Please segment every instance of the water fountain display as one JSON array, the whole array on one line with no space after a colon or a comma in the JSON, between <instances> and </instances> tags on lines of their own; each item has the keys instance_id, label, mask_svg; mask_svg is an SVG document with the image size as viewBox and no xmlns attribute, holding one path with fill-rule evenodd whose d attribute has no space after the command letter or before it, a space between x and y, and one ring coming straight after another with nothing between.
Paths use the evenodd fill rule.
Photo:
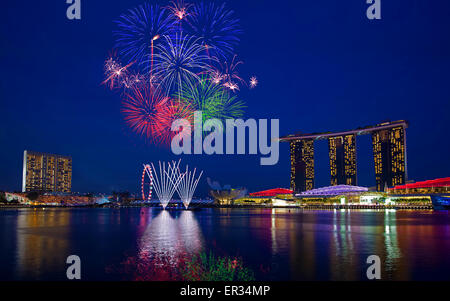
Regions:
<instances>
[{"instance_id":1,"label":"water fountain display","mask_svg":"<svg viewBox=\"0 0 450 301\"><path fill-rule=\"evenodd\" d=\"M193 171L189 171L188 165L186 165L186 169L183 175L178 167L178 171L177 169L178 177L181 178L178 186L175 186L179 196L185 207L187 209L193 197L195 190L202 175L203 171L202 170L196 179L196 167Z\"/></svg>"},{"instance_id":2,"label":"water fountain display","mask_svg":"<svg viewBox=\"0 0 450 301\"><path fill-rule=\"evenodd\" d=\"M142 192L142 197L143 201L151 201L152 189L154 189L159 201L164 209L166 208L176 190L185 208L187 209L192 200L194 193L202 175L203 171L198 174L196 168L189 170L189 166L187 164L183 173L179 167L181 160L177 161L178 162L173 161L169 163L158 161L159 172L152 163L150 164L144 164L144 169L142 175L142 182L141 186Z\"/></svg>"},{"instance_id":3,"label":"water fountain display","mask_svg":"<svg viewBox=\"0 0 450 301\"><path fill-rule=\"evenodd\" d=\"M159 171L158 173L152 162L152 169L154 174L153 181L153 186L155 190L157 196L160 202L164 209L166 208L172 197L180 182L184 176L184 174L180 174L179 169L179 165L180 161L176 162L172 161L167 164L167 170L166 167L166 162L161 163L159 160Z\"/></svg>"}]
</instances>

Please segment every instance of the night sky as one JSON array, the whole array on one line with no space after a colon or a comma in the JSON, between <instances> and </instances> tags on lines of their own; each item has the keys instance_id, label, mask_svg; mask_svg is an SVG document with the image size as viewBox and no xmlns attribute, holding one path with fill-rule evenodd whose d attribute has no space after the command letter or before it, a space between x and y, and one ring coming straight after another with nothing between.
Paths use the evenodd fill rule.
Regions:
<instances>
[{"instance_id":1,"label":"night sky","mask_svg":"<svg viewBox=\"0 0 450 301\"><path fill-rule=\"evenodd\" d=\"M245 64L239 68L242 76L257 75L260 84L256 89L239 93L247 105L245 118L280 118L280 134L345 130L389 120L407 119L411 125L407 131L408 163L409 179L421 180L450 176L449 102L450 96L450 2L444 1L382 0L382 20L367 20L365 0L341 1L332 0L308 1L228 0L227 4L240 19L244 32L236 52ZM121 13L145 1L82 1L82 20L74 21L66 19L66 0L38 1L2 1L0 35L0 190L21 190L23 150L28 150L69 155L73 158L73 192L110 192L114 190L139 191L142 163L178 158L167 149L147 144L127 128L120 111L120 95L103 87L103 63L114 44L114 21ZM250 191L289 186L289 144L281 144L279 164L272 166L259 166L260 155L183 156L182 162L204 170L205 175L224 184L247 187ZM358 185L369 186L375 185L370 136L358 136ZM316 187L329 185L329 169L327 141L316 142ZM206 195L208 187L204 176L199 186L198 195ZM168 1L149 1L166 5Z\"/></svg>"}]
</instances>

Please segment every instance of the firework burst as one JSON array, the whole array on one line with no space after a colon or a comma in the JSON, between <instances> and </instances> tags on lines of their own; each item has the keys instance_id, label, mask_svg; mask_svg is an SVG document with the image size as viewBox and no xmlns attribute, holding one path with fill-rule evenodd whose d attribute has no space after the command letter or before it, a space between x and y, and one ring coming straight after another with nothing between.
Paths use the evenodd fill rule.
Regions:
<instances>
[{"instance_id":1,"label":"firework burst","mask_svg":"<svg viewBox=\"0 0 450 301\"><path fill-rule=\"evenodd\" d=\"M258 81L256 77L254 76L253 76L250 78L249 85L251 89L255 88L258 84Z\"/></svg>"},{"instance_id":2,"label":"firework burst","mask_svg":"<svg viewBox=\"0 0 450 301\"><path fill-rule=\"evenodd\" d=\"M192 35L198 38L207 52L208 56L216 56L224 59L233 53L235 47L239 41L239 36L242 32L242 31L239 25L239 20L234 17L234 11L226 9L225 4L218 4L214 2L205 3L204 1L193 5L192 13L187 16L187 32Z\"/></svg>"},{"instance_id":3,"label":"firework burst","mask_svg":"<svg viewBox=\"0 0 450 301\"><path fill-rule=\"evenodd\" d=\"M190 106L191 111L202 111L203 123L209 119L216 119L223 120L231 118L238 118L243 116L245 106L243 101L238 100L236 96L232 96L221 85L216 85L210 80L204 76L203 76L195 86L189 85L184 85L180 93L175 96L182 103Z\"/></svg>"},{"instance_id":4,"label":"firework burst","mask_svg":"<svg viewBox=\"0 0 450 301\"><path fill-rule=\"evenodd\" d=\"M155 128L154 140L161 144L169 145L173 137L181 132L180 130L176 131L172 131L171 127L173 122L178 119L183 119L187 120L192 127L194 113L192 104L181 102L171 99L162 112L159 116L158 121ZM189 135L190 135L190 132L182 132Z\"/></svg>"},{"instance_id":5,"label":"firework burst","mask_svg":"<svg viewBox=\"0 0 450 301\"><path fill-rule=\"evenodd\" d=\"M242 61L236 60L237 56L235 54L230 62L226 62L222 65L221 63L219 68L215 68L209 73L213 82L216 84L222 84L222 86L231 91L240 91L239 83L246 84L244 80L240 77L237 69L239 65L243 63Z\"/></svg>"},{"instance_id":6,"label":"firework burst","mask_svg":"<svg viewBox=\"0 0 450 301\"><path fill-rule=\"evenodd\" d=\"M120 89L123 102L121 110L127 125L136 133L153 143L167 145L178 132L171 131L172 122L178 119L188 120L192 126L194 111L202 111L203 122L212 119L222 120L243 117L245 104L234 94L244 85L254 89L259 83L254 75L249 82L242 79L238 72L238 66L242 64L233 53L233 49L238 43L242 31L233 11L216 2L201 2L193 5L181 0L173 0L167 8L145 3L129 10L117 19L114 34L119 57L114 53L105 62L104 70L105 76L103 83L111 89Z\"/></svg>"},{"instance_id":7,"label":"firework burst","mask_svg":"<svg viewBox=\"0 0 450 301\"><path fill-rule=\"evenodd\" d=\"M157 5L151 5L145 3L137 7L128 10L128 12L120 16L116 22L118 29L114 33L116 40L116 45L122 57L126 58L127 62L134 61L141 65L144 61L149 61L148 56L152 55L154 43L160 36L169 35L174 29L174 20L165 8L161 8Z\"/></svg>"},{"instance_id":8,"label":"firework burst","mask_svg":"<svg viewBox=\"0 0 450 301\"><path fill-rule=\"evenodd\" d=\"M137 87L135 86L125 93L125 98L123 102L122 112L124 115L125 121L132 130L138 134L148 139L159 136L159 133L164 126L166 120L168 119L166 115L170 113L167 108L170 107L171 102L170 98L163 95L159 90L148 84Z\"/></svg>"},{"instance_id":9,"label":"firework burst","mask_svg":"<svg viewBox=\"0 0 450 301\"><path fill-rule=\"evenodd\" d=\"M198 74L205 72L209 72L211 68L208 62L209 60L207 56L202 54L202 47L198 44L196 39L192 37L185 37L181 34L176 34L174 39L168 36L163 37L167 40L166 45L157 45L158 54L155 54L155 74L161 81L169 93L173 90L178 91L180 90L183 84L193 85L200 80Z\"/></svg>"},{"instance_id":10,"label":"firework burst","mask_svg":"<svg viewBox=\"0 0 450 301\"><path fill-rule=\"evenodd\" d=\"M217 70L213 70L210 75L211 77L211 81L216 85L221 83L224 78L223 74L221 74L221 72Z\"/></svg>"},{"instance_id":11,"label":"firework burst","mask_svg":"<svg viewBox=\"0 0 450 301\"><path fill-rule=\"evenodd\" d=\"M115 88L119 88L123 86L129 79L130 73L128 69L133 63L133 61L124 67L112 54L105 62L104 70L106 78L102 83L109 86L111 90Z\"/></svg>"},{"instance_id":12,"label":"firework burst","mask_svg":"<svg viewBox=\"0 0 450 301\"><path fill-rule=\"evenodd\" d=\"M188 15L188 10L192 5L193 4L188 4L183 1L185 0L179 0L175 1L171 1L171 5L167 7L171 12L173 16L181 22L181 20L185 19Z\"/></svg>"}]
</instances>

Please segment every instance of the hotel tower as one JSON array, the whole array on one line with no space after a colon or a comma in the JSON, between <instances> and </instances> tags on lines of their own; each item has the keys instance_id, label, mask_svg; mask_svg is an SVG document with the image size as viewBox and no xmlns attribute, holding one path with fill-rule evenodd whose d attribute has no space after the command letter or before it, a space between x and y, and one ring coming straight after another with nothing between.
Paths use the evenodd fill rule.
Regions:
<instances>
[{"instance_id":1,"label":"hotel tower","mask_svg":"<svg viewBox=\"0 0 450 301\"><path fill-rule=\"evenodd\" d=\"M72 158L68 156L65 156L50 154L35 152L24 150L23 168L22 191L25 192L35 191L40 192L63 192L67 193L71 192L72 170Z\"/></svg>"}]
</instances>

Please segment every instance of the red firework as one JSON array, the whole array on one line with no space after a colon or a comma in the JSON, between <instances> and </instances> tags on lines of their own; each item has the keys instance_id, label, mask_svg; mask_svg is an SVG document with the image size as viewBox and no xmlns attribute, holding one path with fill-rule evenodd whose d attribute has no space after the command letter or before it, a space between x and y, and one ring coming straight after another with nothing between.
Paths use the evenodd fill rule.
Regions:
<instances>
[{"instance_id":1,"label":"red firework","mask_svg":"<svg viewBox=\"0 0 450 301\"><path fill-rule=\"evenodd\" d=\"M186 17L187 16L188 16L187 10L192 6L192 4L188 4L183 1L185 0L179 0L175 1L171 1L171 6L169 6L167 7L178 20L180 21Z\"/></svg>"},{"instance_id":2,"label":"red firework","mask_svg":"<svg viewBox=\"0 0 450 301\"><path fill-rule=\"evenodd\" d=\"M172 131L171 128L173 122L178 119L184 119L188 121L192 128L193 122L193 116L194 112L191 106L174 100L170 100L170 102L162 109L160 114L158 115L156 128L155 130L155 134L153 138L162 144L169 145L171 141L174 136L180 133L180 131Z\"/></svg>"},{"instance_id":3,"label":"red firework","mask_svg":"<svg viewBox=\"0 0 450 301\"><path fill-rule=\"evenodd\" d=\"M157 87L148 84L131 87L129 92L125 92L125 98L123 101L122 113L124 114L125 121L130 128L135 132L145 137L150 141L161 144L170 144L170 141L177 132L171 132L171 126L173 121L179 118L184 118L191 122L193 113L189 106L180 105L169 97L165 96Z\"/></svg>"}]
</instances>

